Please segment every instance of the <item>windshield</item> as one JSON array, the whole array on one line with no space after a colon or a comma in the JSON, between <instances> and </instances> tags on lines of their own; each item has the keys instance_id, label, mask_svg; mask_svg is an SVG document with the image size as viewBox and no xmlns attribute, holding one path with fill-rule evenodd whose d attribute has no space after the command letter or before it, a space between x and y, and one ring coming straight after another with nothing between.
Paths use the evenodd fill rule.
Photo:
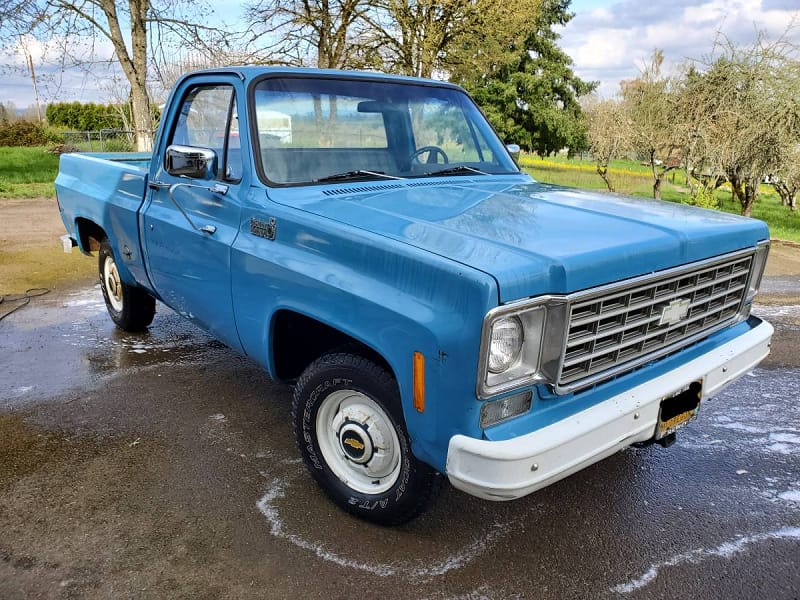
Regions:
<instances>
[{"instance_id":1,"label":"windshield","mask_svg":"<svg viewBox=\"0 0 800 600\"><path fill-rule=\"evenodd\" d=\"M333 79L284 77L263 79L255 88L255 125L258 133L256 142L265 177L274 184L293 184L353 180L419 177L440 173L456 175L508 174L519 172L506 150L473 102L465 93L453 88L363 79Z\"/></svg>"}]
</instances>

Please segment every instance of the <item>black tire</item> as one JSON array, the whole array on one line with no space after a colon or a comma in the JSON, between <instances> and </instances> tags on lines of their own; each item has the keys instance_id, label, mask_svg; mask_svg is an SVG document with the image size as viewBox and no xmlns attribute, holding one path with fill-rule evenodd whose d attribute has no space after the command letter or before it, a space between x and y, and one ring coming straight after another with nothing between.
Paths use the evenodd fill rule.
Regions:
<instances>
[{"instance_id":1,"label":"black tire","mask_svg":"<svg viewBox=\"0 0 800 600\"><path fill-rule=\"evenodd\" d=\"M126 332L139 332L145 330L151 323L155 314L155 299L142 288L124 283L120 280L112 247L106 237L101 243L98 258L98 266L101 289L109 315L117 326Z\"/></svg>"},{"instance_id":2,"label":"black tire","mask_svg":"<svg viewBox=\"0 0 800 600\"><path fill-rule=\"evenodd\" d=\"M364 520L387 526L397 525L410 521L425 511L436 497L441 486L442 476L432 468L416 459L410 451L410 441L406 431L396 381L385 369L366 358L348 353L332 353L319 358L308 367L297 382L294 392L292 412L294 434L305 464L313 477L330 498L342 509ZM337 470L346 473L349 483L337 474ZM370 415L370 419L360 419L361 414ZM372 494L371 486L381 486Z\"/></svg>"}]
</instances>

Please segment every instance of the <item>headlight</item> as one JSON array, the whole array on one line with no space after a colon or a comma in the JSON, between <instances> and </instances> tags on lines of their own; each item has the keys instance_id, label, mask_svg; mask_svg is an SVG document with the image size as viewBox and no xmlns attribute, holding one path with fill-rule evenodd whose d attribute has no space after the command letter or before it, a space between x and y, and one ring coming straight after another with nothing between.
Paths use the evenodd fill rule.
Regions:
<instances>
[{"instance_id":1,"label":"headlight","mask_svg":"<svg viewBox=\"0 0 800 600\"><path fill-rule=\"evenodd\" d=\"M523 342L523 331L522 324L517 317L499 319L492 325L489 353L488 369L492 373L500 373L509 369L519 357Z\"/></svg>"},{"instance_id":2,"label":"headlight","mask_svg":"<svg viewBox=\"0 0 800 600\"><path fill-rule=\"evenodd\" d=\"M484 399L526 384L549 381L555 378L561 354L566 323L566 303L561 297L546 297L531 301L498 307L487 314L484 320L480 357L480 368L477 391L478 398Z\"/></svg>"}]
</instances>

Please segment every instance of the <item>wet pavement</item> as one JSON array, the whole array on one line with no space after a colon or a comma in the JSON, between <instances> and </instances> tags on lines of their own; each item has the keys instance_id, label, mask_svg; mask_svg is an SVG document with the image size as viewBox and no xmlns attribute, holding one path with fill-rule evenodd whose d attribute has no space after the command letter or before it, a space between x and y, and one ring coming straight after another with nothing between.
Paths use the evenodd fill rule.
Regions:
<instances>
[{"instance_id":1,"label":"wet pavement","mask_svg":"<svg viewBox=\"0 0 800 600\"><path fill-rule=\"evenodd\" d=\"M680 432L675 446L627 450L533 495L511 503L485 503L446 486L433 510L408 525L390 530L360 522L334 508L307 475L295 449L289 419L291 388L273 383L254 363L221 345L161 305L150 332L135 336L114 329L97 288L42 297L0 322L0 598L439 598L799 598L800 586L800 305L781 301L797 290L777 277L764 285L777 293L755 310L777 326L773 354L763 365L702 407L699 418Z\"/></svg>"}]
</instances>

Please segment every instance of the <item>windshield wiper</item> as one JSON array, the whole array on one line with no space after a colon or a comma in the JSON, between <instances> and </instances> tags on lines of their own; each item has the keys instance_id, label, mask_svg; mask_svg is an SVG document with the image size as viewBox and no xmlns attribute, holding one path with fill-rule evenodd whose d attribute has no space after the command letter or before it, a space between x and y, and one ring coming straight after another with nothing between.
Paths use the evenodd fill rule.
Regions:
<instances>
[{"instance_id":1,"label":"windshield wiper","mask_svg":"<svg viewBox=\"0 0 800 600\"><path fill-rule=\"evenodd\" d=\"M314 182L322 182L341 181L362 179L371 178L402 179L404 178L400 177L394 176L379 172L360 169L358 170L353 170L326 176L314 180Z\"/></svg>"},{"instance_id":2,"label":"windshield wiper","mask_svg":"<svg viewBox=\"0 0 800 600\"><path fill-rule=\"evenodd\" d=\"M424 176L444 176L449 175L470 174L489 175L489 174L478 169L464 165L460 165L458 166L451 167L428 173Z\"/></svg>"}]
</instances>

